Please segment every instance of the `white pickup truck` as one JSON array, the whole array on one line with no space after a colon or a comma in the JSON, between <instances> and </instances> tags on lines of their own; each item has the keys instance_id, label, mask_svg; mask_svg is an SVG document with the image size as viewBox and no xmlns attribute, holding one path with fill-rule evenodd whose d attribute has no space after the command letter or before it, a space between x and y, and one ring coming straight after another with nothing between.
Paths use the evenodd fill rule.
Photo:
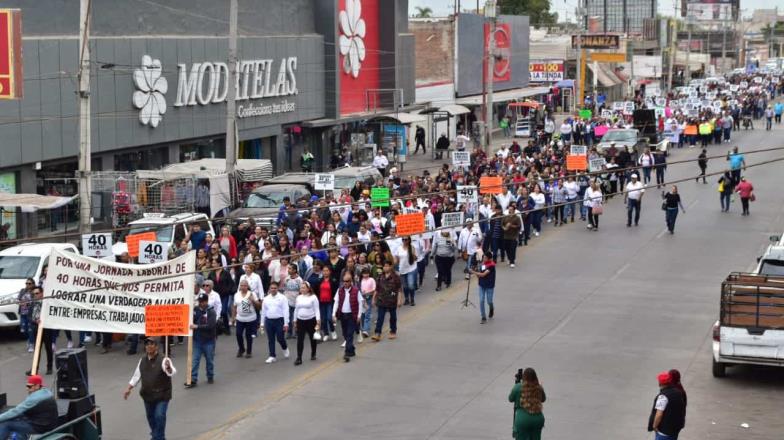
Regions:
<instances>
[{"instance_id":1,"label":"white pickup truck","mask_svg":"<svg viewBox=\"0 0 784 440\"><path fill-rule=\"evenodd\" d=\"M777 366L784 366L784 276L760 273L760 268L765 266L766 258L762 257L755 273L748 274L738 273L730 274L722 284L721 293L720 319L713 326L713 349L712 372L714 377L724 377L727 365L742 364Z\"/></svg>"}]
</instances>

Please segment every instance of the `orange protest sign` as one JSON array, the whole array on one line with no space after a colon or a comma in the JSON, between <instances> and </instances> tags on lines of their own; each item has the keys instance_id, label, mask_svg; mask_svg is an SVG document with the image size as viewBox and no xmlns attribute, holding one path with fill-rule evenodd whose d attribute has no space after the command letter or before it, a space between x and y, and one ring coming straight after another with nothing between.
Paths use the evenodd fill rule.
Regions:
<instances>
[{"instance_id":1,"label":"orange protest sign","mask_svg":"<svg viewBox=\"0 0 784 440\"><path fill-rule=\"evenodd\" d=\"M486 176L480 178L479 189L480 194L501 194L502 190L503 182L501 177L496 177Z\"/></svg>"},{"instance_id":2,"label":"orange protest sign","mask_svg":"<svg viewBox=\"0 0 784 440\"><path fill-rule=\"evenodd\" d=\"M191 321L190 310L190 306L186 304L178 304L174 305L149 305L145 306L145 336L190 336L190 327Z\"/></svg>"},{"instance_id":3,"label":"orange protest sign","mask_svg":"<svg viewBox=\"0 0 784 440\"><path fill-rule=\"evenodd\" d=\"M156 232L145 232L143 233L128 235L126 238L126 243L129 255L132 257L139 257L139 241L157 241Z\"/></svg>"},{"instance_id":4,"label":"orange protest sign","mask_svg":"<svg viewBox=\"0 0 784 440\"><path fill-rule=\"evenodd\" d=\"M403 214L395 216L396 226L397 235L409 235L423 233L425 232L425 222L423 213L419 212L408 214Z\"/></svg>"},{"instance_id":5,"label":"orange protest sign","mask_svg":"<svg viewBox=\"0 0 784 440\"><path fill-rule=\"evenodd\" d=\"M567 170L572 171L585 171L587 168L587 156L583 155L568 155L566 158L566 164Z\"/></svg>"}]
</instances>

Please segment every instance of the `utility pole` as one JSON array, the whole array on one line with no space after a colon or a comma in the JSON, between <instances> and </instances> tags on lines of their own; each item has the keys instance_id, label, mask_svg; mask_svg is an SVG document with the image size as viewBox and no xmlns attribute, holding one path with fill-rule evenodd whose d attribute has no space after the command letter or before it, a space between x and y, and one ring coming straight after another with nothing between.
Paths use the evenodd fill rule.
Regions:
<instances>
[{"instance_id":1,"label":"utility pole","mask_svg":"<svg viewBox=\"0 0 784 440\"><path fill-rule=\"evenodd\" d=\"M687 29L687 39L686 62L686 69L685 84L683 84L688 86L691 80L690 54L691 50L691 15L687 15L686 19Z\"/></svg>"},{"instance_id":2,"label":"utility pole","mask_svg":"<svg viewBox=\"0 0 784 440\"><path fill-rule=\"evenodd\" d=\"M578 6L575 11L579 25L578 32L576 38L577 45L576 62L576 70L575 81L577 95L575 100L574 107L578 110L582 108L584 101L583 97L584 95L585 54L583 52L581 44L581 39L584 23L585 10L582 7L582 0L578 0Z\"/></svg>"},{"instance_id":3,"label":"utility pole","mask_svg":"<svg viewBox=\"0 0 784 440\"><path fill-rule=\"evenodd\" d=\"M673 84L673 74L675 58L676 48L675 42L676 20L672 19L673 20L668 20L669 38L669 51L668 74L668 85L667 90L672 92Z\"/></svg>"},{"instance_id":4,"label":"utility pole","mask_svg":"<svg viewBox=\"0 0 784 440\"><path fill-rule=\"evenodd\" d=\"M489 158L492 154L491 147L492 141L493 119L493 99L494 77L495 51L496 13L496 0L487 0L485 4L485 17L490 20L490 30L489 35L486 78L487 84L487 89L485 107L485 152Z\"/></svg>"},{"instance_id":5,"label":"utility pole","mask_svg":"<svg viewBox=\"0 0 784 440\"><path fill-rule=\"evenodd\" d=\"M229 54L228 61L229 79L227 99L226 134L225 138L226 164L225 170L227 174L234 173L237 158L236 125L236 105L237 83L237 50L238 16L238 0L230 0L229 40L228 44Z\"/></svg>"},{"instance_id":6,"label":"utility pole","mask_svg":"<svg viewBox=\"0 0 784 440\"><path fill-rule=\"evenodd\" d=\"M90 36L91 0L80 0L79 62L78 78L79 84L78 88L79 110L79 153L78 170L80 207L79 224L80 234L88 233L91 229L91 215L92 211L91 202L91 121L90 92L90 49L89 42Z\"/></svg>"},{"instance_id":7,"label":"utility pole","mask_svg":"<svg viewBox=\"0 0 784 440\"><path fill-rule=\"evenodd\" d=\"M723 30L722 35L722 60L721 65L722 69L720 73L724 73L727 69L726 68L726 56L727 24L726 17L722 22L722 26Z\"/></svg>"}]
</instances>

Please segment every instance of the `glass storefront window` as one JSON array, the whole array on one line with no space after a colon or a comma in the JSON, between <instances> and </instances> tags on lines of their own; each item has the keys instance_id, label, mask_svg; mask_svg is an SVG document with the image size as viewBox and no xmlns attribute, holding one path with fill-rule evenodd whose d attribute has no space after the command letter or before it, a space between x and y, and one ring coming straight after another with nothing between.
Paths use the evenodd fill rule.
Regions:
<instances>
[{"instance_id":1,"label":"glass storefront window","mask_svg":"<svg viewBox=\"0 0 784 440\"><path fill-rule=\"evenodd\" d=\"M119 153L114 155L114 171L126 171L130 172L138 170L148 170L161 168L169 163L168 158L168 147L160 147L156 148L124 153Z\"/></svg>"},{"instance_id":2,"label":"glass storefront window","mask_svg":"<svg viewBox=\"0 0 784 440\"><path fill-rule=\"evenodd\" d=\"M225 158L225 138L217 138L215 139L202 140L191 143L180 145L180 162L184 162L210 158Z\"/></svg>"}]
</instances>

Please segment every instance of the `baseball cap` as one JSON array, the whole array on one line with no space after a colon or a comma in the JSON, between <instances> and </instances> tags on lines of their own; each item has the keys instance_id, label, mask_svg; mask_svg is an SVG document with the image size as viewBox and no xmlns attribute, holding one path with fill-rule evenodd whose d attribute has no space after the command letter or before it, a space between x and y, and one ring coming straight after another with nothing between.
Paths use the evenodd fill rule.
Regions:
<instances>
[{"instance_id":1,"label":"baseball cap","mask_svg":"<svg viewBox=\"0 0 784 440\"><path fill-rule=\"evenodd\" d=\"M32 375L27 378L27 385L34 385L43 386L43 380L42 376L38 375Z\"/></svg>"},{"instance_id":2,"label":"baseball cap","mask_svg":"<svg viewBox=\"0 0 784 440\"><path fill-rule=\"evenodd\" d=\"M200 293L197 297L197 301L207 301L209 300L209 296L205 293Z\"/></svg>"},{"instance_id":3,"label":"baseball cap","mask_svg":"<svg viewBox=\"0 0 784 440\"><path fill-rule=\"evenodd\" d=\"M664 371L660 373L659 373L657 377L658 382L660 386L663 385L668 385L671 381L671 377L668 371Z\"/></svg>"},{"instance_id":4,"label":"baseball cap","mask_svg":"<svg viewBox=\"0 0 784 440\"><path fill-rule=\"evenodd\" d=\"M635 173L634 173L630 176L633 178L638 178L639 176Z\"/></svg>"},{"instance_id":5,"label":"baseball cap","mask_svg":"<svg viewBox=\"0 0 784 440\"><path fill-rule=\"evenodd\" d=\"M148 343L152 343L157 345L158 341L153 337L149 336L145 336L144 339L144 343L146 344Z\"/></svg>"}]
</instances>

